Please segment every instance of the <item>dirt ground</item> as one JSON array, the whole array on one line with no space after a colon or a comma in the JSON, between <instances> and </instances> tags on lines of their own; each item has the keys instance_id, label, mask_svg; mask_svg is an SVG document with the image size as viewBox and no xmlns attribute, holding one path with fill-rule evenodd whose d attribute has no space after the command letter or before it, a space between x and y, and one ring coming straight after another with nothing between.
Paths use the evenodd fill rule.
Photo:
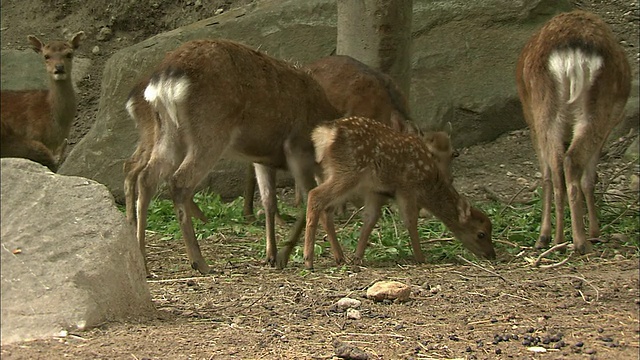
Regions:
<instances>
[{"instance_id":1,"label":"dirt ground","mask_svg":"<svg viewBox=\"0 0 640 360\"><path fill-rule=\"evenodd\" d=\"M430 264L416 265L410 260L392 264L373 263L363 267L335 268L326 256L316 261L316 272L308 273L296 264L280 272L266 266L242 244L259 239L218 236L201 242L203 253L220 272L212 276L198 277L188 266L182 243L175 241L163 241L152 233L149 246L150 266L156 277L148 281L158 318L106 324L86 332L72 332L63 337L1 346L2 359L55 359L60 358L125 359L333 359L345 348L356 347L368 355L359 357L355 350L350 353L352 359L446 359L555 358L639 359L639 268L637 249L625 247L617 238L608 239L593 254L576 259L571 264L549 269L533 269L526 259L540 254L524 246L518 256L500 254L496 262ZM99 0L48 1L43 0L1 1L1 48L26 48L26 35L33 33L48 39L83 29L89 36L78 52L94 61L89 75L81 79L79 112L72 134L72 146L90 129L97 111L102 67L112 53L155 34L204 18L250 0L104 2ZM540 175L527 131L521 130L503 136L493 142L464 149L454 163L455 187L475 201L497 200L502 202L527 201ZM638 3L630 0L579 0L576 5L599 14L611 25L627 50L636 78L638 73ZM412 285L412 297L407 303L374 302L365 298L366 289L377 280L396 280ZM599 167L600 180L625 191L639 166L608 158ZM344 295L361 300L361 318L353 321L333 304ZM547 353L533 353L532 346L547 348Z\"/></svg>"}]
</instances>

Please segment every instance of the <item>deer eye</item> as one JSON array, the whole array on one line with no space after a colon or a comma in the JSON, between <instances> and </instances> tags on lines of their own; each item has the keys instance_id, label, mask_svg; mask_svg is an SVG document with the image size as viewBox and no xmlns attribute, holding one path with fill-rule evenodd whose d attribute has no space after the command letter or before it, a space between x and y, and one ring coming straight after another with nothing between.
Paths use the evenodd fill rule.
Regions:
<instances>
[{"instance_id":1,"label":"deer eye","mask_svg":"<svg viewBox=\"0 0 640 360\"><path fill-rule=\"evenodd\" d=\"M66 58L71 59L73 56L73 54L71 53L67 53L66 56Z\"/></svg>"},{"instance_id":2,"label":"deer eye","mask_svg":"<svg viewBox=\"0 0 640 360\"><path fill-rule=\"evenodd\" d=\"M479 231L477 235L478 239L484 239L486 235L485 233L481 231L480 233Z\"/></svg>"},{"instance_id":3,"label":"deer eye","mask_svg":"<svg viewBox=\"0 0 640 360\"><path fill-rule=\"evenodd\" d=\"M51 56L47 54L48 55L44 55L44 57L47 61L48 60L52 57Z\"/></svg>"}]
</instances>

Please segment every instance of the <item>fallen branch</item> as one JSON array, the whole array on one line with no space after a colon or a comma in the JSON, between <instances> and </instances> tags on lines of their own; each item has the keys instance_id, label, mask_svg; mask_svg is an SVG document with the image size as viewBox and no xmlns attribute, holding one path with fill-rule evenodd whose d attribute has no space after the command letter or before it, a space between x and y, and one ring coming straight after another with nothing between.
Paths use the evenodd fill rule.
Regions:
<instances>
[{"instance_id":1,"label":"fallen branch","mask_svg":"<svg viewBox=\"0 0 640 360\"><path fill-rule=\"evenodd\" d=\"M560 244L557 244L540 254L536 260L532 262L532 266L537 267L541 266L540 265L541 260L547 255L561 248L566 248L568 244L568 242L564 242ZM571 255L570 253L570 256L563 262L562 263L566 262ZM549 267L548 265L547 268Z\"/></svg>"},{"instance_id":2,"label":"fallen branch","mask_svg":"<svg viewBox=\"0 0 640 360\"><path fill-rule=\"evenodd\" d=\"M469 264L482 270L493 275L493 276L497 277L506 282L510 284L512 284L512 282L508 280L499 274L491 270L485 268L468 260L463 257L459 255L456 255L457 257L468 264Z\"/></svg>"}]
</instances>

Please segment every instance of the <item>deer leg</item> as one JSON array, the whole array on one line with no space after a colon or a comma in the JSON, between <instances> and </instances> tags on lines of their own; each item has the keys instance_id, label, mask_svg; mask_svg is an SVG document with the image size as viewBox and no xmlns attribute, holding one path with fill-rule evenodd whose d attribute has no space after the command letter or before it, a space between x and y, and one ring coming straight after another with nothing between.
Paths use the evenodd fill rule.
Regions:
<instances>
[{"instance_id":1,"label":"deer leg","mask_svg":"<svg viewBox=\"0 0 640 360\"><path fill-rule=\"evenodd\" d=\"M330 207L320 213L320 220L327 235L330 245L331 249L336 265L341 265L346 263L343 250L340 244L337 239L334 222L334 210Z\"/></svg>"},{"instance_id":2,"label":"deer leg","mask_svg":"<svg viewBox=\"0 0 640 360\"><path fill-rule=\"evenodd\" d=\"M254 166L262 203L265 210L266 230L266 262L272 266L275 265L277 254L277 247L275 237L275 215L277 207L275 189L276 171L274 168L264 165L256 163Z\"/></svg>"},{"instance_id":3,"label":"deer leg","mask_svg":"<svg viewBox=\"0 0 640 360\"><path fill-rule=\"evenodd\" d=\"M535 248L540 249L547 247L551 240L551 231L552 227L551 218L551 212L553 200L553 185L551 177L551 170L547 163L543 161L540 162L542 177L542 211L541 228L539 237L535 244Z\"/></svg>"},{"instance_id":4,"label":"deer leg","mask_svg":"<svg viewBox=\"0 0 640 360\"><path fill-rule=\"evenodd\" d=\"M144 152L138 148L130 158L126 160L123 166L123 171L125 175L124 186L126 217L127 221L130 225L135 226L137 222L135 201L137 194L137 188L136 190L139 175L149 161L149 154ZM147 155L146 158L143 156Z\"/></svg>"},{"instance_id":5,"label":"deer leg","mask_svg":"<svg viewBox=\"0 0 640 360\"><path fill-rule=\"evenodd\" d=\"M310 191L307 200L307 211L304 249L303 254L306 269L313 269L315 238L318 220L321 216L332 217L322 225L328 225L325 229L331 242L332 250L337 261L344 258L341 247L337 241L332 216L333 216L331 206L344 200L350 190L356 187L357 181L349 179L341 179L335 182L331 176L327 181ZM325 215L321 215L324 211ZM339 248L339 252L335 250Z\"/></svg>"},{"instance_id":6,"label":"deer leg","mask_svg":"<svg viewBox=\"0 0 640 360\"><path fill-rule=\"evenodd\" d=\"M556 222L555 227L555 234L554 243L557 244L564 242L564 211L566 199L566 190L564 172L564 164L563 155L561 151L558 151L551 156L551 168L553 188L553 194L555 209L555 218Z\"/></svg>"},{"instance_id":7,"label":"deer leg","mask_svg":"<svg viewBox=\"0 0 640 360\"><path fill-rule=\"evenodd\" d=\"M288 167L294 178L296 186L302 191L303 197L306 197L309 191L316 186L315 175L319 173L315 160L313 152L309 152L307 148L298 144L287 142L284 147ZM288 239L283 245L281 251L277 254L276 265L279 269L286 267L290 255L296 245L305 226L306 214L306 209L304 206L298 213L296 221Z\"/></svg>"},{"instance_id":8,"label":"deer leg","mask_svg":"<svg viewBox=\"0 0 640 360\"><path fill-rule=\"evenodd\" d=\"M211 168L213 168L224 148L225 144L221 142L207 148L207 153L197 153L198 147L194 147L188 150L187 155L178 168L173 174L169 183L175 212L179 222L188 257L191 263L191 267L203 274L208 274L212 271L202 255L195 233L192 220L192 216L203 217L204 216L193 200L194 193L197 186L206 176ZM196 209L196 215L192 212Z\"/></svg>"},{"instance_id":9,"label":"deer leg","mask_svg":"<svg viewBox=\"0 0 640 360\"><path fill-rule=\"evenodd\" d=\"M571 218L574 250L582 254L592 251L591 243L587 240L583 222L584 212L584 202L586 201L589 218L589 228L590 236L595 237L599 236L599 227L595 202L594 189L596 178L596 168L601 148L608 134L596 134L591 126L575 126L581 131L575 130L573 140L566 153L564 167L569 204L571 211ZM579 124L590 122L582 112L578 112L576 117ZM583 104L582 108L587 107Z\"/></svg>"},{"instance_id":10,"label":"deer leg","mask_svg":"<svg viewBox=\"0 0 640 360\"><path fill-rule=\"evenodd\" d=\"M138 240L141 253L143 257L147 274L149 274L146 253L146 236L145 232L147 224L147 217L149 205L158 185L160 173L160 164L154 161L150 161L144 168L139 171L136 182L132 181L130 182L137 186L137 197L135 207L137 221L136 222L136 235Z\"/></svg>"},{"instance_id":11,"label":"deer leg","mask_svg":"<svg viewBox=\"0 0 640 360\"><path fill-rule=\"evenodd\" d=\"M363 224L361 228L354 259L354 263L358 265L362 263L370 235L380 216L382 206L387 202L385 198L379 195L371 193L366 195L363 217Z\"/></svg>"},{"instance_id":12,"label":"deer leg","mask_svg":"<svg viewBox=\"0 0 640 360\"><path fill-rule=\"evenodd\" d=\"M409 233L411 241L411 245L416 262L421 263L425 262L425 257L421 249L419 235L417 229L417 223L419 210L415 196L412 194L405 194L399 193L395 196L401 213L403 221Z\"/></svg>"},{"instance_id":13,"label":"deer leg","mask_svg":"<svg viewBox=\"0 0 640 360\"><path fill-rule=\"evenodd\" d=\"M254 200L254 196L256 184L256 176L253 165L249 165L246 170L245 175L245 184L243 200L243 215L246 220L251 221L255 220L253 204Z\"/></svg>"}]
</instances>

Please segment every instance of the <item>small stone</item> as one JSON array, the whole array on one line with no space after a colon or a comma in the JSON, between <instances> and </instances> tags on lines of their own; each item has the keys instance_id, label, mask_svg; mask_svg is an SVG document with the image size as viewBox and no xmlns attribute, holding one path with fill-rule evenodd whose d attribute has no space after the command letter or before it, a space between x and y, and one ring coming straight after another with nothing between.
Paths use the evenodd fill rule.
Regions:
<instances>
[{"instance_id":1,"label":"small stone","mask_svg":"<svg viewBox=\"0 0 640 360\"><path fill-rule=\"evenodd\" d=\"M367 298L371 299L375 301L391 300L395 300L400 302L408 300L410 296L411 292L411 287L407 285L397 281L379 281L368 288L366 294Z\"/></svg>"},{"instance_id":2,"label":"small stone","mask_svg":"<svg viewBox=\"0 0 640 360\"><path fill-rule=\"evenodd\" d=\"M565 346L565 344L563 340L561 340L557 342L553 345L554 350L555 349L560 349Z\"/></svg>"},{"instance_id":3,"label":"small stone","mask_svg":"<svg viewBox=\"0 0 640 360\"><path fill-rule=\"evenodd\" d=\"M101 41L107 41L111 39L113 35L112 31L110 28L106 27L102 27L99 31L99 32L96 36L96 40Z\"/></svg>"},{"instance_id":4,"label":"small stone","mask_svg":"<svg viewBox=\"0 0 640 360\"><path fill-rule=\"evenodd\" d=\"M346 316L348 319L357 320L361 319L361 315L360 311L355 309L349 308L346 312Z\"/></svg>"},{"instance_id":5,"label":"small stone","mask_svg":"<svg viewBox=\"0 0 640 360\"><path fill-rule=\"evenodd\" d=\"M560 334L556 334L554 335L553 335L549 338L551 342L557 342L561 340L562 339L562 335Z\"/></svg>"},{"instance_id":6,"label":"small stone","mask_svg":"<svg viewBox=\"0 0 640 360\"><path fill-rule=\"evenodd\" d=\"M101 51L100 47L98 46L94 46L92 49L92 53L95 55L100 55Z\"/></svg>"},{"instance_id":7,"label":"small stone","mask_svg":"<svg viewBox=\"0 0 640 360\"><path fill-rule=\"evenodd\" d=\"M595 354L596 352L596 350L594 349L588 348L590 349L586 349L584 352L587 354L592 355L590 354Z\"/></svg>"},{"instance_id":8,"label":"small stone","mask_svg":"<svg viewBox=\"0 0 640 360\"><path fill-rule=\"evenodd\" d=\"M356 299L345 297L346 298L342 298L335 303L337 304L335 304L337 308L342 310L352 308L354 309L359 307L361 305L361 301Z\"/></svg>"},{"instance_id":9,"label":"small stone","mask_svg":"<svg viewBox=\"0 0 640 360\"><path fill-rule=\"evenodd\" d=\"M574 346L576 347L580 347L584 346L584 343L581 341L577 342Z\"/></svg>"},{"instance_id":10,"label":"small stone","mask_svg":"<svg viewBox=\"0 0 640 360\"><path fill-rule=\"evenodd\" d=\"M495 351L496 354L498 355L502 353L501 349L500 348L496 348Z\"/></svg>"},{"instance_id":11,"label":"small stone","mask_svg":"<svg viewBox=\"0 0 640 360\"><path fill-rule=\"evenodd\" d=\"M535 346L533 347L528 347L527 350L530 351L537 353L543 353L547 352L546 348L542 347Z\"/></svg>"}]
</instances>

